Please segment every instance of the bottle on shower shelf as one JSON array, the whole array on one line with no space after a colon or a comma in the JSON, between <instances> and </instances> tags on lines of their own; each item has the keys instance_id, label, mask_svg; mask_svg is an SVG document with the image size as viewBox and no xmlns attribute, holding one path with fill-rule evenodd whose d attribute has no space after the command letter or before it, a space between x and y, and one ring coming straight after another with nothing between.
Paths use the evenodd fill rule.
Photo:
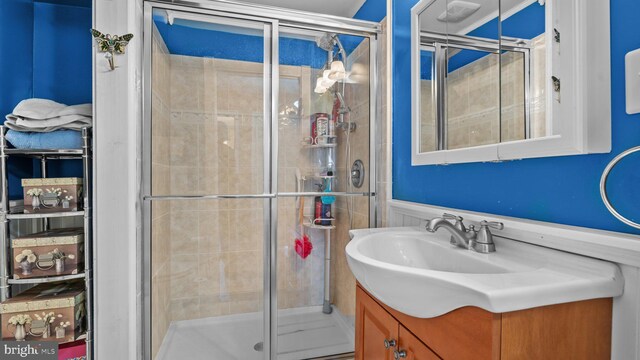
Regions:
<instances>
[{"instance_id":1,"label":"bottle on shower shelf","mask_svg":"<svg viewBox=\"0 0 640 360\"><path fill-rule=\"evenodd\" d=\"M321 145L326 144L327 139L329 134L329 120L330 116L326 113L315 113L310 116L311 126L311 145Z\"/></svg>"},{"instance_id":2,"label":"bottle on shower shelf","mask_svg":"<svg viewBox=\"0 0 640 360\"><path fill-rule=\"evenodd\" d=\"M332 215L331 208L331 204L324 204L323 202L322 207L322 216L321 225L326 226L330 226L331 224Z\"/></svg>"},{"instance_id":3,"label":"bottle on shower shelf","mask_svg":"<svg viewBox=\"0 0 640 360\"><path fill-rule=\"evenodd\" d=\"M330 137L329 141L332 143L336 134L335 129L336 120L335 116L330 115L329 118L328 134Z\"/></svg>"},{"instance_id":4,"label":"bottle on shower shelf","mask_svg":"<svg viewBox=\"0 0 640 360\"><path fill-rule=\"evenodd\" d=\"M320 221L316 222L316 219L318 219L322 218L322 211L323 211L322 207L323 205L321 196L316 196L314 199L314 209L312 225L320 225L321 223ZM323 191L322 186L322 184L315 184L316 187L318 192L322 192Z\"/></svg>"},{"instance_id":5,"label":"bottle on shower shelf","mask_svg":"<svg viewBox=\"0 0 640 360\"><path fill-rule=\"evenodd\" d=\"M316 196L314 199L314 208L313 225L321 225L322 221L315 222L317 218L318 219L322 218L323 210L323 204L320 196Z\"/></svg>"}]
</instances>

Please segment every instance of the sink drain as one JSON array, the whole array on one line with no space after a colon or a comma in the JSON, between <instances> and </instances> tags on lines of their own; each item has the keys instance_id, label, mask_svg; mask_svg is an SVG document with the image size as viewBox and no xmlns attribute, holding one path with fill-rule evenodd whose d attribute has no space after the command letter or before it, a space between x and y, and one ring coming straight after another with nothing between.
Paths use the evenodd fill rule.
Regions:
<instances>
[{"instance_id":1,"label":"sink drain","mask_svg":"<svg viewBox=\"0 0 640 360\"><path fill-rule=\"evenodd\" d=\"M263 350L263 343L262 341L257 343L253 347L255 351L262 352Z\"/></svg>"}]
</instances>

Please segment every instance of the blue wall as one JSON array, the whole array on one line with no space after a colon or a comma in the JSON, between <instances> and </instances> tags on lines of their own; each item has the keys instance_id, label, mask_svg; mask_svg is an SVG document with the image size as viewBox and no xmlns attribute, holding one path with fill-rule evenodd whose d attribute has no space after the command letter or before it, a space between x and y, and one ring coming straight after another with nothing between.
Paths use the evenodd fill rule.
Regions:
<instances>
[{"instance_id":1,"label":"blue wall","mask_svg":"<svg viewBox=\"0 0 640 360\"><path fill-rule=\"evenodd\" d=\"M383 20L386 16L387 0L367 0L356 13L353 17L355 19L370 21L379 22Z\"/></svg>"},{"instance_id":2,"label":"blue wall","mask_svg":"<svg viewBox=\"0 0 640 360\"><path fill-rule=\"evenodd\" d=\"M0 52L0 81L2 88L0 95L0 115L4 122L4 115L10 113L20 100L35 97L41 97L68 104L74 104L91 102L92 97L91 78L91 37L89 31L91 27L91 17L90 1L84 0L60 0L43 2L28 0L2 0L0 4L0 45L4 50ZM12 199L22 197L21 178L39 176L39 164L23 159L9 158L9 194ZM49 167L49 176L78 176L82 174L80 161L58 163Z\"/></svg>"},{"instance_id":3,"label":"blue wall","mask_svg":"<svg viewBox=\"0 0 640 360\"><path fill-rule=\"evenodd\" d=\"M599 180L602 170L611 159L625 149L640 144L640 115L625 115L624 70L624 55L629 51L640 48L640 33L637 29L637 16L640 12L640 2L633 0L611 0L611 42L612 94L612 153L522 160L497 163L478 163L441 166L411 166L411 129L410 24L410 9L418 0L394 0L393 62L393 197L396 199L496 214L585 227L640 234L640 232L623 224L609 214L599 198ZM609 188L614 202L624 214L640 222L640 191L635 190L640 183L639 156L624 162L611 176Z\"/></svg>"},{"instance_id":4,"label":"blue wall","mask_svg":"<svg viewBox=\"0 0 640 360\"><path fill-rule=\"evenodd\" d=\"M89 30L92 25L92 14L90 8L76 6L56 5L48 3L36 2L34 6L33 57L33 96L48 99L67 104L91 103L92 99L92 69L91 54L92 40Z\"/></svg>"},{"instance_id":5,"label":"blue wall","mask_svg":"<svg viewBox=\"0 0 640 360\"><path fill-rule=\"evenodd\" d=\"M264 39L260 36L245 35L181 25L176 22L172 25L166 24L160 19L156 19L155 23L168 49L171 54L180 55L255 62L263 62L264 54L263 55ZM280 39L280 63L284 65L302 66L303 65L320 68L327 62L327 52L317 47L315 42L288 38L283 34Z\"/></svg>"},{"instance_id":6,"label":"blue wall","mask_svg":"<svg viewBox=\"0 0 640 360\"><path fill-rule=\"evenodd\" d=\"M31 96L33 90L32 83L33 69L32 65L33 55L33 10L32 0L15 0L11 1L0 1L0 45L2 49L0 53L0 82L2 86L0 92L0 114L4 122L4 115L10 113L18 102L23 99Z\"/></svg>"},{"instance_id":7,"label":"blue wall","mask_svg":"<svg viewBox=\"0 0 640 360\"><path fill-rule=\"evenodd\" d=\"M34 12L32 0L12 0L10 1L0 1L0 45L2 49L0 53L0 109L1 122L4 122L4 116L12 111L16 104L25 98L31 97L33 92L33 24ZM30 176L32 169L31 162L22 159L10 158L8 164L9 176L8 174L10 198L18 198L21 190L20 178Z\"/></svg>"},{"instance_id":8,"label":"blue wall","mask_svg":"<svg viewBox=\"0 0 640 360\"><path fill-rule=\"evenodd\" d=\"M188 21L176 20L173 25L166 24L163 15L154 15L155 23L165 43L171 54L257 62L263 62L263 38L259 36L243 35L209 29L188 26ZM309 66L320 69L326 63L327 53L316 46L315 41L306 41L287 37L286 33L280 33L280 65ZM353 17L356 19L379 22L386 16L386 0L367 0ZM359 45L363 38L354 36L340 35L340 41L348 54Z\"/></svg>"},{"instance_id":9,"label":"blue wall","mask_svg":"<svg viewBox=\"0 0 640 360\"><path fill-rule=\"evenodd\" d=\"M85 0L66 0L53 4L45 2L34 2L33 69L33 97L44 98L67 104L92 103L92 38L89 30L92 26L92 9L84 6L76 6L89 3ZM54 163L48 167L50 177L82 176L82 164L80 160L74 160ZM38 169L40 164L34 164Z\"/></svg>"}]
</instances>

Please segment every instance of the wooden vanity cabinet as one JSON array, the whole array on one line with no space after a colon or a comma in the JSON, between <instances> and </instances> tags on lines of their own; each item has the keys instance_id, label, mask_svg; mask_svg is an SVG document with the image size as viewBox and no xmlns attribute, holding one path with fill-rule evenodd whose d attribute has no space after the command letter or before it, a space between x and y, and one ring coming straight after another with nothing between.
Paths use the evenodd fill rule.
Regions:
<instances>
[{"instance_id":1,"label":"wooden vanity cabinet","mask_svg":"<svg viewBox=\"0 0 640 360\"><path fill-rule=\"evenodd\" d=\"M362 298L362 306L357 306L358 316L358 328L362 329L356 339L356 348L360 349L360 359L383 360L388 360L393 359L392 351L389 351L390 347L386 347L385 340L390 341L398 339L398 327L399 323L388 313L381 307L376 304L369 296Z\"/></svg>"},{"instance_id":2,"label":"wooden vanity cabinet","mask_svg":"<svg viewBox=\"0 0 640 360\"><path fill-rule=\"evenodd\" d=\"M424 360L440 359L451 360L498 360L571 360L591 360L610 359L611 347L611 329L612 299L597 299L542 307L500 314L492 313L476 307L464 307L435 318L425 319L412 317L392 309L378 301L358 284L356 292L356 360L392 360L396 351L399 359ZM389 348L385 348L385 339L389 342L396 341Z\"/></svg>"}]
</instances>

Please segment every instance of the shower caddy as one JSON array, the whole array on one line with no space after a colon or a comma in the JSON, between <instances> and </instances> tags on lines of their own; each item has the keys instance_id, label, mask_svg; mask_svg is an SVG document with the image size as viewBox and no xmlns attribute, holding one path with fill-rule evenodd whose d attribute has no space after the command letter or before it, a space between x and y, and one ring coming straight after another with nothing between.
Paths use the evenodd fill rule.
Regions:
<instances>
[{"instance_id":1,"label":"shower caddy","mask_svg":"<svg viewBox=\"0 0 640 360\"><path fill-rule=\"evenodd\" d=\"M304 216L303 226L308 229L324 230L325 247L324 262L324 270L323 313L328 314L332 313L331 300L331 284L330 280L331 272L331 230L335 229L335 218L333 214L334 209L330 218L316 217L313 205L311 215ZM327 135L320 135L316 138L324 137L323 141L314 140L313 138L303 139L304 148L314 151L322 149L329 151L326 158L327 161L326 168L328 168L329 162L336 163L335 155L335 150L337 147L337 135L333 134ZM301 190L304 190L305 182L307 178L322 181L323 185L327 181L331 183L332 188L334 187L335 169L333 169L334 173L330 175L315 174L303 176Z\"/></svg>"},{"instance_id":2,"label":"shower caddy","mask_svg":"<svg viewBox=\"0 0 640 360\"><path fill-rule=\"evenodd\" d=\"M39 284L84 279L85 283L86 315L86 335L85 339L86 349L86 359L91 360L93 356L93 267L91 201L90 187L92 159L92 142L89 128L82 128L82 149L20 149L8 148L5 136L6 130L5 126L0 126L0 166L1 170L0 189L1 194L0 207L0 221L2 229L0 233L0 243L2 247L0 254L0 302L12 297L12 290L14 286ZM11 274L10 257L10 222L24 220L41 220L42 231L50 229L49 219L55 218L76 217L83 216L84 242L84 269L83 273L50 277L18 279L9 278ZM13 156L40 160L42 178L47 178L47 164L49 160L82 159L83 181L82 190L83 206L82 210L48 213L31 213L11 212L8 196L8 173L7 164L9 156Z\"/></svg>"}]
</instances>

